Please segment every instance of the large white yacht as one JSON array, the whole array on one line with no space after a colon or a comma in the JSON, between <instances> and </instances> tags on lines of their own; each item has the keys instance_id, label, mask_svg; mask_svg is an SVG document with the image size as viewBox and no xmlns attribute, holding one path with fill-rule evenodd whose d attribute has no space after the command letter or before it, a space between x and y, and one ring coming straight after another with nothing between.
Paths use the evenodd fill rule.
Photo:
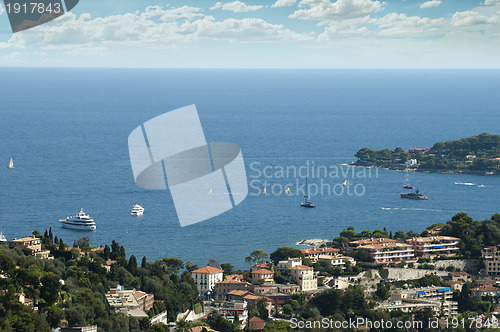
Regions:
<instances>
[{"instance_id":1,"label":"large white yacht","mask_svg":"<svg viewBox=\"0 0 500 332\"><path fill-rule=\"evenodd\" d=\"M138 204L135 204L131 212L131 215L134 216L138 216L143 215L144 211L144 208Z\"/></svg>"},{"instance_id":2,"label":"large white yacht","mask_svg":"<svg viewBox=\"0 0 500 332\"><path fill-rule=\"evenodd\" d=\"M80 230L87 230L94 231L96 230L96 226L94 220L90 218L90 216L85 214L83 207L78 214L77 216L72 216L68 217L64 220L60 220L61 223L63 228L73 229Z\"/></svg>"}]
</instances>

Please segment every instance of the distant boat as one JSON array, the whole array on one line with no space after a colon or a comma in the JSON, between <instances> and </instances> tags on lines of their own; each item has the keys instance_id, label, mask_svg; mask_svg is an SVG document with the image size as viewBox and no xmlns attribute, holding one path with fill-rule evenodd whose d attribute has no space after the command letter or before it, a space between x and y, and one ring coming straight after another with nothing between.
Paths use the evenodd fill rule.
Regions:
<instances>
[{"instance_id":1,"label":"distant boat","mask_svg":"<svg viewBox=\"0 0 500 332\"><path fill-rule=\"evenodd\" d=\"M402 193L400 194L401 198L411 199L420 200L427 200L428 198L419 192L418 188L416 191L409 193Z\"/></svg>"},{"instance_id":2,"label":"distant boat","mask_svg":"<svg viewBox=\"0 0 500 332\"><path fill-rule=\"evenodd\" d=\"M457 182L454 183L457 185L462 185L473 186L476 184L472 183Z\"/></svg>"},{"instance_id":3,"label":"distant boat","mask_svg":"<svg viewBox=\"0 0 500 332\"><path fill-rule=\"evenodd\" d=\"M3 232L0 232L0 242L6 242L7 240L5 236L4 237Z\"/></svg>"},{"instance_id":4,"label":"distant boat","mask_svg":"<svg viewBox=\"0 0 500 332\"><path fill-rule=\"evenodd\" d=\"M263 189L263 194L266 195L267 193L266 192L266 188Z\"/></svg>"},{"instance_id":5,"label":"distant boat","mask_svg":"<svg viewBox=\"0 0 500 332\"><path fill-rule=\"evenodd\" d=\"M15 168L13 163L13 159L11 157L10 160L8 168L11 169Z\"/></svg>"},{"instance_id":6,"label":"distant boat","mask_svg":"<svg viewBox=\"0 0 500 332\"><path fill-rule=\"evenodd\" d=\"M144 211L144 208L138 204L135 204L131 212L131 215L134 216L139 216L143 215Z\"/></svg>"},{"instance_id":7,"label":"distant boat","mask_svg":"<svg viewBox=\"0 0 500 332\"><path fill-rule=\"evenodd\" d=\"M403 188L408 189L414 189L415 187L409 184L405 184L404 186L403 184Z\"/></svg>"},{"instance_id":8,"label":"distant boat","mask_svg":"<svg viewBox=\"0 0 500 332\"><path fill-rule=\"evenodd\" d=\"M210 189L208 194L212 194L213 192L212 188Z\"/></svg>"},{"instance_id":9,"label":"distant boat","mask_svg":"<svg viewBox=\"0 0 500 332\"><path fill-rule=\"evenodd\" d=\"M348 185L347 184L347 179L341 184L344 186Z\"/></svg>"},{"instance_id":10,"label":"distant boat","mask_svg":"<svg viewBox=\"0 0 500 332\"><path fill-rule=\"evenodd\" d=\"M286 194L291 194L291 191L289 187L287 187L286 192Z\"/></svg>"},{"instance_id":11,"label":"distant boat","mask_svg":"<svg viewBox=\"0 0 500 332\"><path fill-rule=\"evenodd\" d=\"M311 208L315 208L316 206L316 205L309 201L309 189L307 179L308 181L308 171L306 174L306 178L305 182L306 192L304 196L304 202L299 203L302 207Z\"/></svg>"}]
</instances>

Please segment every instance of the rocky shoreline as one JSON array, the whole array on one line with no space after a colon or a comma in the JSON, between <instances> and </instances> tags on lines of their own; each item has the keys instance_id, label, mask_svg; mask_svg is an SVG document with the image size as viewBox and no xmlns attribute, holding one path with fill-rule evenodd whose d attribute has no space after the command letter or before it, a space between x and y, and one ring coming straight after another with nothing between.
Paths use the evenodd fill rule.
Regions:
<instances>
[{"instance_id":1,"label":"rocky shoreline","mask_svg":"<svg viewBox=\"0 0 500 332\"><path fill-rule=\"evenodd\" d=\"M320 246L321 244L325 244L330 240L316 239L310 239L306 240L302 240L296 243L296 245L305 245L309 246L316 247Z\"/></svg>"},{"instance_id":2,"label":"rocky shoreline","mask_svg":"<svg viewBox=\"0 0 500 332\"><path fill-rule=\"evenodd\" d=\"M500 173L498 173L487 171L479 171L459 169L432 169L414 168L409 169L409 171L416 172L434 173L453 174L460 174L483 175L489 176L494 175L500 175ZM381 164L377 163L358 160L357 162L352 163L348 164L352 166L365 167L375 167L384 169L395 170L407 170L403 164L393 164L387 163Z\"/></svg>"}]
</instances>

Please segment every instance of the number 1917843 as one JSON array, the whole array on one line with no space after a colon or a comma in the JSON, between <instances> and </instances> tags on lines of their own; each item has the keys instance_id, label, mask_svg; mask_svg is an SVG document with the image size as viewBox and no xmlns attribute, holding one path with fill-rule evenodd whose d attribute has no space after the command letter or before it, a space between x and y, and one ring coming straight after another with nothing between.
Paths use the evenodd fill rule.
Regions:
<instances>
[{"instance_id":1,"label":"number 1917843","mask_svg":"<svg viewBox=\"0 0 500 332\"><path fill-rule=\"evenodd\" d=\"M28 3L16 3L10 4L12 3L7 3L5 7L7 12L8 13L12 13L17 14L21 13L28 14L37 14L35 13L42 14L46 13L53 14L51 13L58 14L63 12L63 10L60 3L49 3L47 4L39 2L32 2Z\"/></svg>"}]
</instances>

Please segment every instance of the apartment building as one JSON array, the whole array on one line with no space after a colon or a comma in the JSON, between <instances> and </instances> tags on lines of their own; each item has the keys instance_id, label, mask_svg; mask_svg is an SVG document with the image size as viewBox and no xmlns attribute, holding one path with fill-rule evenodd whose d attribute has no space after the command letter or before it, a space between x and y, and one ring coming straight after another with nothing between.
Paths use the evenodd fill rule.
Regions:
<instances>
[{"instance_id":1,"label":"apartment building","mask_svg":"<svg viewBox=\"0 0 500 332\"><path fill-rule=\"evenodd\" d=\"M325 255L332 256L336 255L339 251L339 249L324 247L320 247L322 248L314 248L304 249L300 251L306 256L304 257L309 259L315 263L318 259L320 255Z\"/></svg>"},{"instance_id":2,"label":"apartment building","mask_svg":"<svg viewBox=\"0 0 500 332\"><path fill-rule=\"evenodd\" d=\"M407 244L412 246L417 256L424 256L424 257L436 255L447 255L452 253L458 250L458 246L460 239L458 238L447 236L432 236L430 237L424 237L414 238L406 240Z\"/></svg>"},{"instance_id":3,"label":"apartment building","mask_svg":"<svg viewBox=\"0 0 500 332\"><path fill-rule=\"evenodd\" d=\"M296 266L289 269L292 280L297 283L302 291L308 291L317 289L317 279L314 274L314 268L302 265L300 266Z\"/></svg>"},{"instance_id":4,"label":"apartment building","mask_svg":"<svg viewBox=\"0 0 500 332\"><path fill-rule=\"evenodd\" d=\"M213 293L214 295L214 299L219 300L223 300L225 299L227 294L232 291L234 290L247 291L251 284L245 281L242 281L230 279L231 280L226 280L217 282L214 287Z\"/></svg>"},{"instance_id":5,"label":"apartment building","mask_svg":"<svg viewBox=\"0 0 500 332\"><path fill-rule=\"evenodd\" d=\"M349 242L349 247L348 245L347 251L352 251L357 249L362 246L369 245L379 244L388 243L396 243L396 240L385 238L368 238L370 239L365 239L353 241Z\"/></svg>"},{"instance_id":6,"label":"apartment building","mask_svg":"<svg viewBox=\"0 0 500 332\"><path fill-rule=\"evenodd\" d=\"M488 276L500 276L500 245L498 246L493 246L484 248L482 252L482 256L484 261L485 267L485 274Z\"/></svg>"},{"instance_id":7,"label":"apartment building","mask_svg":"<svg viewBox=\"0 0 500 332\"><path fill-rule=\"evenodd\" d=\"M363 249L367 251L367 253L373 260L377 264L386 264L394 262L398 262L413 259L415 256L413 247L411 245L393 242L384 242L380 243L359 246L358 249Z\"/></svg>"},{"instance_id":8,"label":"apartment building","mask_svg":"<svg viewBox=\"0 0 500 332\"><path fill-rule=\"evenodd\" d=\"M205 267L192 271L191 274L194 281L201 296L206 298L211 297L216 283L223 280L223 270L219 269L209 266L205 266Z\"/></svg>"}]
</instances>

